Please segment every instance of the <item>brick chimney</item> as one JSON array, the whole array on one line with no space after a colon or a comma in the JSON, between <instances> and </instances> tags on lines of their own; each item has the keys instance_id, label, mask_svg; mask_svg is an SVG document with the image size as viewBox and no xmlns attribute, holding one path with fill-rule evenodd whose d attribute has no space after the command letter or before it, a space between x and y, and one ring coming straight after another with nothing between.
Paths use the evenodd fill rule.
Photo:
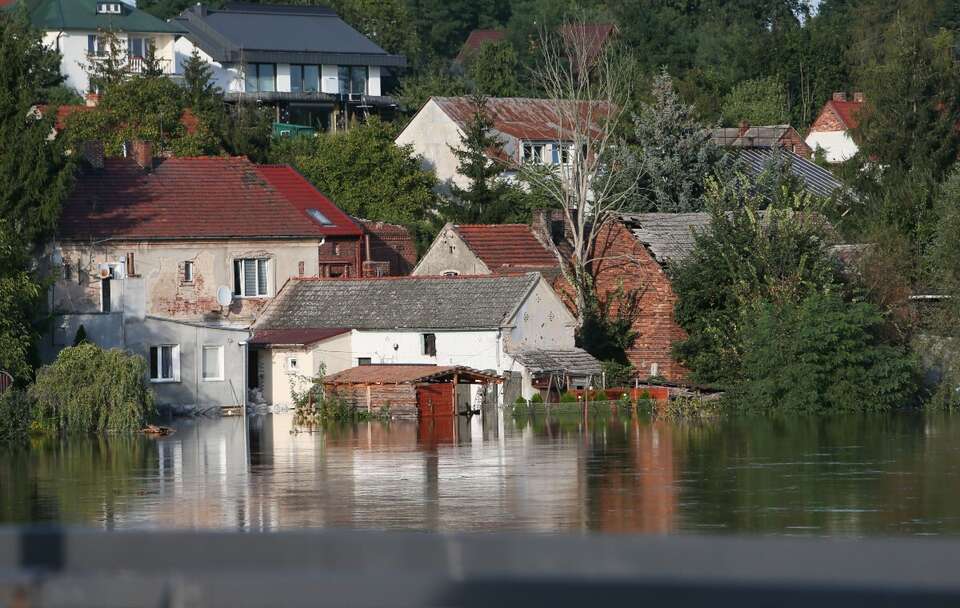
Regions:
<instances>
[{"instance_id":1,"label":"brick chimney","mask_svg":"<svg viewBox=\"0 0 960 608\"><path fill-rule=\"evenodd\" d=\"M131 145L132 149L132 157L140 167L148 171L152 170L153 166L153 150L151 142L142 140L134 140Z\"/></svg>"},{"instance_id":2,"label":"brick chimney","mask_svg":"<svg viewBox=\"0 0 960 608\"><path fill-rule=\"evenodd\" d=\"M738 137L744 135L748 132L750 128L750 124L746 121L740 121L738 125Z\"/></svg>"},{"instance_id":3,"label":"brick chimney","mask_svg":"<svg viewBox=\"0 0 960 608\"><path fill-rule=\"evenodd\" d=\"M865 100L864 93L862 92L854 92L853 95L853 101L859 103L863 103Z\"/></svg>"},{"instance_id":4,"label":"brick chimney","mask_svg":"<svg viewBox=\"0 0 960 608\"><path fill-rule=\"evenodd\" d=\"M847 96L846 92L834 92L833 95L833 101L847 102Z\"/></svg>"},{"instance_id":5,"label":"brick chimney","mask_svg":"<svg viewBox=\"0 0 960 608\"><path fill-rule=\"evenodd\" d=\"M91 168L99 170L104 168L104 159L105 155L103 142L94 140L82 143L82 158L89 164Z\"/></svg>"}]
</instances>

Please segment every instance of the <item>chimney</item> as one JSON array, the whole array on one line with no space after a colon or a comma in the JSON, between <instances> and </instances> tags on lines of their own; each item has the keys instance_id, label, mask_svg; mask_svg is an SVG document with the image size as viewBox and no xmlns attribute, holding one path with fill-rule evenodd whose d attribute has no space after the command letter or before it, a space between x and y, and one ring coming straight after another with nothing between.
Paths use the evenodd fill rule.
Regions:
<instances>
[{"instance_id":1,"label":"chimney","mask_svg":"<svg viewBox=\"0 0 960 608\"><path fill-rule=\"evenodd\" d=\"M99 170L104 168L104 146L103 142L95 140L82 143L82 157L94 170Z\"/></svg>"},{"instance_id":2,"label":"chimney","mask_svg":"<svg viewBox=\"0 0 960 608\"><path fill-rule=\"evenodd\" d=\"M744 135L748 132L750 128L750 124L746 121L740 121L738 125L738 137L742 137Z\"/></svg>"},{"instance_id":3,"label":"chimney","mask_svg":"<svg viewBox=\"0 0 960 608\"><path fill-rule=\"evenodd\" d=\"M862 92L854 92L853 95L853 101L859 103L863 103L865 100L864 93Z\"/></svg>"},{"instance_id":4,"label":"chimney","mask_svg":"<svg viewBox=\"0 0 960 608\"><path fill-rule=\"evenodd\" d=\"M834 92L833 95L833 101L847 102L847 96L846 92Z\"/></svg>"},{"instance_id":5,"label":"chimney","mask_svg":"<svg viewBox=\"0 0 960 608\"><path fill-rule=\"evenodd\" d=\"M140 167L148 171L152 170L153 166L153 150L151 142L142 140L135 140L132 144L132 154L133 158Z\"/></svg>"}]
</instances>

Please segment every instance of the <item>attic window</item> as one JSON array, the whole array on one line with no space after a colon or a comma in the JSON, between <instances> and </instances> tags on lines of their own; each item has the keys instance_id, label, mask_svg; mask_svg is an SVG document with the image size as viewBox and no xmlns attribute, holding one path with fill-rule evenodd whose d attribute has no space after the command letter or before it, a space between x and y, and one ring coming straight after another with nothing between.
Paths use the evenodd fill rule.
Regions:
<instances>
[{"instance_id":1,"label":"attic window","mask_svg":"<svg viewBox=\"0 0 960 608\"><path fill-rule=\"evenodd\" d=\"M122 14L122 3L118 2L97 2L97 14Z\"/></svg>"},{"instance_id":2,"label":"attic window","mask_svg":"<svg viewBox=\"0 0 960 608\"><path fill-rule=\"evenodd\" d=\"M322 225L328 226L332 226L333 222L328 219L324 214L317 209L313 208L307 209L307 213L313 220Z\"/></svg>"}]
</instances>

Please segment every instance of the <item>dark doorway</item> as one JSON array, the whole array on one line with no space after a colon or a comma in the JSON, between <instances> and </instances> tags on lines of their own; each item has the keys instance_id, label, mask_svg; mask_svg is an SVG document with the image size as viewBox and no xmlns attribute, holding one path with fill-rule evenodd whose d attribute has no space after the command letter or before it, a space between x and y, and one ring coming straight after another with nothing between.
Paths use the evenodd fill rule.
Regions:
<instances>
[{"instance_id":1,"label":"dark doorway","mask_svg":"<svg viewBox=\"0 0 960 608\"><path fill-rule=\"evenodd\" d=\"M248 368L247 372L248 384L248 389L256 389L260 388L259 366L260 352L259 350L251 349L248 352Z\"/></svg>"}]
</instances>

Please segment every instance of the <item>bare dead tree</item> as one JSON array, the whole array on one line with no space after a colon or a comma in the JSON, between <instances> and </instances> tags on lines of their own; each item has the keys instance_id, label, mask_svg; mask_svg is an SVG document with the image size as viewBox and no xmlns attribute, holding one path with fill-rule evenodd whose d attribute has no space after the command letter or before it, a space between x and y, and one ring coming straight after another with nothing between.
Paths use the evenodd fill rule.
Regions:
<instances>
[{"instance_id":1,"label":"bare dead tree","mask_svg":"<svg viewBox=\"0 0 960 608\"><path fill-rule=\"evenodd\" d=\"M564 252L555 249L564 277L573 288L579 329L596 298L590 269L597 236L634 195L639 181L639 174L625 184L623 179L611 179L628 153L618 129L628 110L633 93L633 62L629 56L620 52L600 30L579 19L569 22L556 33L540 30L541 61L535 76L555 119L555 141L567 148L560 163L549 166L525 162L521 151L518 170L521 178L538 188L562 209L571 251Z\"/></svg>"}]
</instances>

